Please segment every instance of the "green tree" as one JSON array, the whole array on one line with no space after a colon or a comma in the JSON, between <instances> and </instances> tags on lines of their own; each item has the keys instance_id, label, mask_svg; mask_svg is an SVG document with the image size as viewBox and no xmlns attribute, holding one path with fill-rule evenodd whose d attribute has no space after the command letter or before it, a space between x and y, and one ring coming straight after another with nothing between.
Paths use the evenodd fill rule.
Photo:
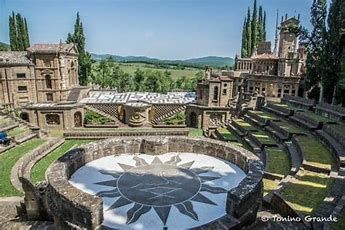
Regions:
<instances>
[{"instance_id":1,"label":"green tree","mask_svg":"<svg viewBox=\"0 0 345 230\"><path fill-rule=\"evenodd\" d=\"M29 37L28 27L26 19L19 14L20 13L14 14L16 13L12 12L12 15L9 16L9 30L10 46L12 51L24 51L30 46Z\"/></svg>"},{"instance_id":2,"label":"green tree","mask_svg":"<svg viewBox=\"0 0 345 230\"><path fill-rule=\"evenodd\" d=\"M247 41L247 56L245 57L250 57L252 54L252 40L251 23L251 15L250 8L248 8L247 17L246 33Z\"/></svg>"},{"instance_id":3,"label":"green tree","mask_svg":"<svg viewBox=\"0 0 345 230\"><path fill-rule=\"evenodd\" d=\"M244 58L248 56L248 52L247 50L248 44L247 44L248 42L246 26L247 26L247 18L245 18L242 31L242 40L241 53L241 57Z\"/></svg>"},{"instance_id":4,"label":"green tree","mask_svg":"<svg viewBox=\"0 0 345 230\"><path fill-rule=\"evenodd\" d=\"M77 15L76 20L74 27L74 34L68 33L66 41L66 43L75 43L77 47L79 54L79 81L80 85L85 85L87 84L88 74L89 76L91 70L91 66L93 61L90 54L85 50L85 45L86 41L80 16L78 11Z\"/></svg>"},{"instance_id":5,"label":"green tree","mask_svg":"<svg viewBox=\"0 0 345 230\"><path fill-rule=\"evenodd\" d=\"M263 11L262 6L259 6L259 14L257 28L257 43L259 43L263 41Z\"/></svg>"},{"instance_id":6,"label":"green tree","mask_svg":"<svg viewBox=\"0 0 345 230\"><path fill-rule=\"evenodd\" d=\"M12 12L12 15L9 16L9 30L10 46L12 51L14 51L18 50L17 41L17 32L15 18L16 20L15 14L16 13Z\"/></svg>"},{"instance_id":7,"label":"green tree","mask_svg":"<svg viewBox=\"0 0 345 230\"><path fill-rule=\"evenodd\" d=\"M341 50L342 50L341 43L341 36L342 28L345 29L345 26L340 23L345 21L345 5L344 1L340 0L333 0L331 4L327 22L328 24L327 42L326 43L324 55L325 55L324 59L327 64L325 66L327 67L326 71L327 77L323 79L324 90L327 101L336 104L336 99L337 93L338 83L340 79L341 67L341 59L342 55Z\"/></svg>"},{"instance_id":8,"label":"green tree","mask_svg":"<svg viewBox=\"0 0 345 230\"><path fill-rule=\"evenodd\" d=\"M264 11L263 26L263 41L266 41L267 37L266 26L266 11Z\"/></svg>"},{"instance_id":9,"label":"green tree","mask_svg":"<svg viewBox=\"0 0 345 230\"><path fill-rule=\"evenodd\" d=\"M257 4L257 0L254 0L253 14L252 16L251 27L251 31L252 35L251 36L251 52L252 54L254 50L257 46L258 38L257 40L258 32L258 21Z\"/></svg>"},{"instance_id":10,"label":"green tree","mask_svg":"<svg viewBox=\"0 0 345 230\"><path fill-rule=\"evenodd\" d=\"M309 90L310 91L318 86L320 90L319 97L319 101L322 102L324 93L324 83L327 77L327 62L325 62L326 54L325 55L326 41L327 43L326 25L327 11L326 0L314 0L311 9L311 22L313 29L309 34L304 28L301 31L302 38L306 40L307 44L307 50L308 52L306 65L307 67L307 72L306 85Z\"/></svg>"}]
</instances>

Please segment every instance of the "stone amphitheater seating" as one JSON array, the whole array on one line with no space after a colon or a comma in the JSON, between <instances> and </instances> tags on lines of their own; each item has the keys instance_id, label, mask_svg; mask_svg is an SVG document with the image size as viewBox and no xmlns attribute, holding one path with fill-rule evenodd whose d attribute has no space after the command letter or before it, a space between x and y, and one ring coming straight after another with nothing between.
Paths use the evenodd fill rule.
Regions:
<instances>
[{"instance_id":1,"label":"stone amphitheater seating","mask_svg":"<svg viewBox=\"0 0 345 230\"><path fill-rule=\"evenodd\" d=\"M325 103L320 103L316 105L315 112L326 117L334 118L335 119L342 122L345 122L345 109L344 107L336 106Z\"/></svg>"},{"instance_id":2,"label":"stone amphitheater seating","mask_svg":"<svg viewBox=\"0 0 345 230\"><path fill-rule=\"evenodd\" d=\"M283 99L282 97L282 102L289 104L298 108L304 109L307 110L312 110L316 104L316 101L314 100L307 99L305 98L292 96L288 95L284 95Z\"/></svg>"}]
</instances>

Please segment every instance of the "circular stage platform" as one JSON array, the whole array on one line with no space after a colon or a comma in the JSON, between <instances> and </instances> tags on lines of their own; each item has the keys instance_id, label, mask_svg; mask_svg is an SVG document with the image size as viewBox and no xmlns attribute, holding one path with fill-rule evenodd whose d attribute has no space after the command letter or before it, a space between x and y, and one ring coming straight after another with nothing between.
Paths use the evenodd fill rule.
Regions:
<instances>
[{"instance_id":1,"label":"circular stage platform","mask_svg":"<svg viewBox=\"0 0 345 230\"><path fill-rule=\"evenodd\" d=\"M69 229L75 226L87 229L218 229L236 229L252 223L256 220L256 213L262 203L262 190L263 164L257 156L239 147L219 141L202 138L176 137L129 137L127 138L117 138L94 142L69 151L56 161L49 169L47 173L49 195L47 201L50 210L54 218L54 225L59 228Z\"/></svg>"},{"instance_id":2,"label":"circular stage platform","mask_svg":"<svg viewBox=\"0 0 345 230\"><path fill-rule=\"evenodd\" d=\"M103 225L110 228L121 229L162 229L166 227L170 229L186 229L203 225L222 217L226 214L226 206L227 192L238 185L247 175L239 167L229 162L214 157L192 153L167 153L162 155L154 156L143 154L124 154L117 156L108 156L90 162L77 170L69 180L72 185L85 192L102 197L104 217Z\"/></svg>"}]
</instances>

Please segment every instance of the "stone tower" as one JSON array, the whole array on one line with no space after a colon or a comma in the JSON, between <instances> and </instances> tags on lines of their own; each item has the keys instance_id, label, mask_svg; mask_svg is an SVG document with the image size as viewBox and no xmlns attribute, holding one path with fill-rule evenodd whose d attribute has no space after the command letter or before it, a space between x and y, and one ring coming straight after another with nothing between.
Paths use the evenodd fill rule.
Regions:
<instances>
[{"instance_id":1,"label":"stone tower","mask_svg":"<svg viewBox=\"0 0 345 230\"><path fill-rule=\"evenodd\" d=\"M294 29L297 29L299 25L299 20L293 17L281 22L280 31L279 45L279 49L278 54L279 58L289 58L289 54L296 51L297 45L297 35Z\"/></svg>"}]
</instances>

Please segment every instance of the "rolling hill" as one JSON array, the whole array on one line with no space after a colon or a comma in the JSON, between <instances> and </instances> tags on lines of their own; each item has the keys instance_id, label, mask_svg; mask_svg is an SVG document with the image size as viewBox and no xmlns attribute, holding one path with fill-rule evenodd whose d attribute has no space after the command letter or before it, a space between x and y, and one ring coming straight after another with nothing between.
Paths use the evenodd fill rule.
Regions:
<instances>
[{"instance_id":1,"label":"rolling hill","mask_svg":"<svg viewBox=\"0 0 345 230\"><path fill-rule=\"evenodd\" d=\"M208 66L220 68L226 66L232 66L234 63L234 59L229 57L225 57L209 56L205 57L188 59L184 60L163 60L155 58L152 58L144 56L122 56L107 54L91 54L93 59L97 60L97 61L109 58L111 57L114 60L118 62L134 62L154 64L170 64L175 65L180 64L185 65L198 66L202 67L204 66Z\"/></svg>"}]
</instances>

